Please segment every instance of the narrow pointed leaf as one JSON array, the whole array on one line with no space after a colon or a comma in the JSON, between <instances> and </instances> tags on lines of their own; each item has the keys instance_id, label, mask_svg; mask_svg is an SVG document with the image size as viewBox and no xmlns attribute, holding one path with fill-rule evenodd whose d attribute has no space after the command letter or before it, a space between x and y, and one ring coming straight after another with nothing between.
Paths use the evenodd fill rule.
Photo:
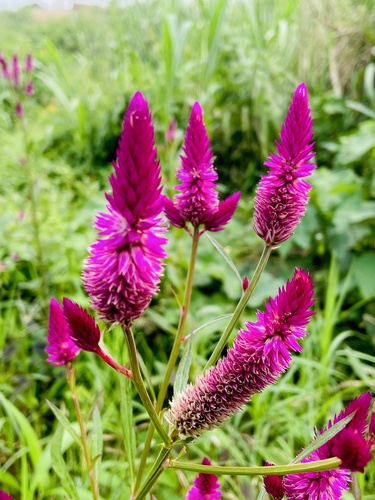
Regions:
<instances>
[{"instance_id":1,"label":"narrow pointed leaf","mask_svg":"<svg viewBox=\"0 0 375 500\"><path fill-rule=\"evenodd\" d=\"M186 386L188 381L190 368L191 364L191 354L192 336L189 336L187 341L177 370L176 375L174 386L174 395L180 393L184 390Z\"/></svg>"},{"instance_id":2,"label":"narrow pointed leaf","mask_svg":"<svg viewBox=\"0 0 375 500\"><path fill-rule=\"evenodd\" d=\"M81 439L77 433L73 428L71 424L67 418L64 415L59 408L56 407L53 403L48 400L46 400L47 403L50 408L53 412L60 423L63 427L70 435L77 444L81 447L82 447Z\"/></svg>"},{"instance_id":3,"label":"narrow pointed leaf","mask_svg":"<svg viewBox=\"0 0 375 500\"><path fill-rule=\"evenodd\" d=\"M345 428L347 424L351 421L355 414L356 413L352 413L346 417L335 424L330 428L311 442L294 460L289 463L292 464L296 464L300 462L305 458L306 458L314 451L315 451L331 439L343 429Z\"/></svg>"},{"instance_id":4,"label":"narrow pointed leaf","mask_svg":"<svg viewBox=\"0 0 375 500\"><path fill-rule=\"evenodd\" d=\"M205 234L206 236L220 254L227 263L237 277L242 287L242 279L234 263L225 250L216 239L206 232Z\"/></svg>"},{"instance_id":5,"label":"narrow pointed leaf","mask_svg":"<svg viewBox=\"0 0 375 500\"><path fill-rule=\"evenodd\" d=\"M63 458L62 445L62 440L64 431L64 427L60 424L59 424L55 433L52 439L51 453L52 465L53 469L56 474L60 479L63 487L69 496L69 498L72 498L76 500L80 500L77 489L71 476L69 473L67 466Z\"/></svg>"}]
</instances>

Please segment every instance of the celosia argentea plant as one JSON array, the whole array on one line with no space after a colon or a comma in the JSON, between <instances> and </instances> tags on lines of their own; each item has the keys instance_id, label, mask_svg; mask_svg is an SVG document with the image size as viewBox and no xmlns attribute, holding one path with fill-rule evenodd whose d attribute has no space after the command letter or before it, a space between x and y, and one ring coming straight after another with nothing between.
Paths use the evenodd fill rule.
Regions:
<instances>
[{"instance_id":1,"label":"celosia argentea plant","mask_svg":"<svg viewBox=\"0 0 375 500\"><path fill-rule=\"evenodd\" d=\"M51 298L47 353L49 362L55 365L65 365L79 425L81 442L93 498L100 499L100 478L96 474L84 423L75 389L74 359L82 349L96 354L107 364L132 381L149 416L148 431L137 465L137 472L132 485L132 500L145 498L165 469L190 470L200 473L185 498L214 500L223 497L217 475L263 475L265 490L275 499L339 500L348 488L351 471L362 471L372 456L375 426L373 420L366 435L370 398L368 393L357 399L325 429L316 435L316 439L291 464L276 466L268 463L261 467L226 467L212 465L206 457L201 464L182 462L181 457L201 434L218 426L249 402L252 396L274 383L290 366L293 352L302 352L301 344L313 312L314 294L312 276L299 268L276 296L268 300L263 311L258 311L256 321L245 322L223 357L223 351L234 328L241 316L273 250L292 235L305 212L310 186L305 180L316 166L313 162L312 122L306 86L302 84L297 87L281 131L276 154L271 154L265 164L270 169L260 180L255 199L254 230L264 242L264 250L251 280L244 279L243 293L203 372L194 383L186 385L167 403L167 392L179 356L192 294L194 271L200 239L205 232L223 231L235 212L240 196L238 192L220 202L217 187L218 178L200 104L196 102L191 110L178 171L178 193L171 200L162 193L161 169L157 156L152 118L147 101L139 92L133 95L125 115L113 172L110 178L112 193L106 195L108 203L105 211L98 214L95 220L98 238L90 247L90 255L84 263L83 280L92 307L101 319L110 325L119 324L123 330L129 358L128 366L121 365L107 353L100 330L93 317L70 299L64 298L61 305ZM163 211L169 223L184 231L191 242L191 254L179 322L166 370L155 401L152 400L141 373L136 341L132 329L133 324L144 312L157 292L164 267L167 226ZM149 459L155 446L159 453L150 468Z\"/></svg>"}]
</instances>

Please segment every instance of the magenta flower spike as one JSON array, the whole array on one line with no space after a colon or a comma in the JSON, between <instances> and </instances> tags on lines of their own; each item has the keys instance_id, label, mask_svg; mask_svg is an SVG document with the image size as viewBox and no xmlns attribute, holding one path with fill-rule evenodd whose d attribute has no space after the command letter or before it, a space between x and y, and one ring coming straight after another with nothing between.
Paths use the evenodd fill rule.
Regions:
<instances>
[{"instance_id":1,"label":"magenta flower spike","mask_svg":"<svg viewBox=\"0 0 375 500\"><path fill-rule=\"evenodd\" d=\"M32 58L32 54L30 53L28 53L26 58L25 65L25 69L28 73L29 72L33 71L34 67L34 66Z\"/></svg>"},{"instance_id":2,"label":"magenta flower spike","mask_svg":"<svg viewBox=\"0 0 375 500\"><path fill-rule=\"evenodd\" d=\"M205 127L202 108L197 101L193 106L190 116L183 148L184 154L180 156L182 167L177 170L177 177L182 183L175 188L181 192L175 196L174 202L166 197L164 210L167 217L174 226L182 228L186 227L186 223L190 222L194 228L203 225L205 230L220 231L231 219L239 201L240 193L234 193L224 201L220 203L217 191L217 185L218 175L213 165L213 157L209 138Z\"/></svg>"},{"instance_id":3,"label":"magenta flower spike","mask_svg":"<svg viewBox=\"0 0 375 500\"><path fill-rule=\"evenodd\" d=\"M220 500L221 498L220 484L219 484L217 476L214 474L200 473L197 478L196 478L192 487L187 493L186 500ZM211 465L211 462L205 457L202 462L203 465Z\"/></svg>"},{"instance_id":4,"label":"magenta flower spike","mask_svg":"<svg viewBox=\"0 0 375 500\"><path fill-rule=\"evenodd\" d=\"M23 108L20 102L18 101L16 104L15 109L15 113L17 117L22 117L24 114Z\"/></svg>"},{"instance_id":5,"label":"magenta flower spike","mask_svg":"<svg viewBox=\"0 0 375 500\"><path fill-rule=\"evenodd\" d=\"M0 54L0 64L2 68L2 74L4 78L10 78L10 75L7 63L5 59L1 53Z\"/></svg>"},{"instance_id":6,"label":"magenta flower spike","mask_svg":"<svg viewBox=\"0 0 375 500\"><path fill-rule=\"evenodd\" d=\"M78 348L83 350L95 352L97 350L100 339L100 331L93 317L91 316L82 308L76 303L65 297L63 299L63 312L69 328L69 334L71 339Z\"/></svg>"},{"instance_id":7,"label":"magenta flower spike","mask_svg":"<svg viewBox=\"0 0 375 500\"><path fill-rule=\"evenodd\" d=\"M257 188L255 200L254 229L258 236L264 240L268 246L276 247L291 236L305 213L308 196L311 187L303 178L312 174L315 164L310 161L314 156L312 139L313 135L311 114L308 102L307 86L303 83L297 87L280 134L280 141L276 142L277 154L271 154L265 164L269 169L267 175L262 177Z\"/></svg>"},{"instance_id":8,"label":"magenta flower spike","mask_svg":"<svg viewBox=\"0 0 375 500\"><path fill-rule=\"evenodd\" d=\"M0 500L14 500L13 497L9 496L5 491L1 490L0 493Z\"/></svg>"},{"instance_id":9,"label":"magenta flower spike","mask_svg":"<svg viewBox=\"0 0 375 500\"><path fill-rule=\"evenodd\" d=\"M188 385L185 390L173 399L169 413L169 419L176 428L181 437L187 435L198 436L205 430L211 429L220 424L245 404L253 394L261 392L267 385L275 383L279 376L286 371L291 362L290 350L299 352L302 350L297 340L307 335L306 326L313 312L310 308L313 304L313 286L311 278L306 272L296 269L293 279L280 289L278 295L267 303L265 312L257 312L258 321L246 323L246 329L241 330L234 341L234 346L228 350L227 356L218 361L216 366L211 368L197 379L195 385Z\"/></svg>"},{"instance_id":10,"label":"magenta flower spike","mask_svg":"<svg viewBox=\"0 0 375 500\"><path fill-rule=\"evenodd\" d=\"M21 84L21 70L18 58L19 57L15 54L13 55L12 64L11 79L13 84L16 89L20 88Z\"/></svg>"},{"instance_id":11,"label":"magenta flower spike","mask_svg":"<svg viewBox=\"0 0 375 500\"><path fill-rule=\"evenodd\" d=\"M80 350L73 342L70 338L68 325L65 318L61 307L55 298L51 298L50 303L50 310L47 340L48 344L45 350L48 355L47 361L56 366L64 365L72 361L78 354Z\"/></svg>"},{"instance_id":12,"label":"magenta flower spike","mask_svg":"<svg viewBox=\"0 0 375 500\"><path fill-rule=\"evenodd\" d=\"M26 95L30 96L34 94L34 90L32 81L28 81L25 87L25 91Z\"/></svg>"},{"instance_id":13,"label":"magenta flower spike","mask_svg":"<svg viewBox=\"0 0 375 500\"><path fill-rule=\"evenodd\" d=\"M120 322L127 325L142 314L157 291L163 269L162 260L167 255L162 247L168 240L161 234L166 231L159 216L163 208L164 197L161 193L160 165L156 157L154 130L148 104L140 92L137 92L130 101L124 120L117 153L117 160L113 164L115 173L110 176L112 195L106 195L108 201L107 212L97 214L95 226L101 237L90 248L91 255L85 262L83 277L85 288L90 297L93 309L97 310L101 318L109 322Z\"/></svg>"},{"instance_id":14,"label":"magenta flower spike","mask_svg":"<svg viewBox=\"0 0 375 500\"><path fill-rule=\"evenodd\" d=\"M341 458L342 462L340 468L328 471L286 475L283 482L287 498L291 500L304 500L308 498L325 498L335 500L341 499L344 491L349 490L349 485L351 481L350 472L358 471L363 472L365 467L372 458L371 449L372 441L371 437L366 439L367 420L371 401L371 393L364 393L349 404L345 410L335 417L333 423L329 421L327 428L322 429L319 434L323 434L335 424L354 412L354 416L347 426L326 443L301 462L310 462L335 457Z\"/></svg>"}]
</instances>

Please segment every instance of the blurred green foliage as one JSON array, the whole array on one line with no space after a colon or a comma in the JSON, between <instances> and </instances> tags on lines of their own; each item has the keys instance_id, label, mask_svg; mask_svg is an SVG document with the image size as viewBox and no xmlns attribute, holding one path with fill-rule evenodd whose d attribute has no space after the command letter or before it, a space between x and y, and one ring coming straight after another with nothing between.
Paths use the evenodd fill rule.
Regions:
<instances>
[{"instance_id":1,"label":"blurred green foliage","mask_svg":"<svg viewBox=\"0 0 375 500\"><path fill-rule=\"evenodd\" d=\"M189 459L200 461L205 454L215 463L240 465L259 464L265 459L286 463L311 439L314 425L322 425L351 398L368 389L374 392L375 284L375 108L374 13L372 0L298 0L191 1L151 0L119 8L114 4L108 9L83 8L57 13L30 8L14 13L0 13L0 50L7 57L32 52L36 66L34 77L35 95L27 103L29 165L26 169L22 159L25 154L22 129L13 114L12 97L3 78L0 84L0 485L19 499L67 498L63 485L72 479L82 499L87 498L88 480L82 476L79 450L67 432L58 428L46 398L75 420L63 372L46 364L44 351L49 297L67 295L88 307L80 278L82 262L95 235L92 225L93 214L105 204L102 192L109 189L107 177L115 155L122 116L131 95L139 88L148 99L154 114L158 147L167 191L171 190L190 107L196 99L202 103L220 178L221 197L240 189L243 195L236 217L224 231L215 235L243 275L252 276L262 245L252 231L253 195L257 181L265 171L263 163L273 147L295 86L304 79L308 87L313 115L318 167L311 180L313 187L307 213L294 235L275 252L243 318L254 319L255 310L300 266L312 271L316 287L317 310L302 356L297 356L290 371L273 387L253 398L252 403L219 429L204 435L189 452ZM92 356L81 354L77 363L79 394L93 441L102 428L105 449L99 466L102 498L115 499L128 496L129 474L123 444L122 411L114 395L123 391L117 376ZM227 320L221 317L231 311L242 291L237 279L207 238L202 238L187 334L193 331L191 379L199 374ZM188 262L188 235L171 228L165 277L151 308L136 324L137 341L151 390L161 381L180 314L175 294L181 299ZM260 478L222 478L225 499L256 498L261 482ZM161 476L156 498L182 498L193 476L169 471ZM133 396L137 459L145 438L145 415L137 397ZM106 343L116 358L125 359L120 331L106 333ZM375 467L358 479L368 500L375 489ZM172 118L177 122L176 138L169 143L164 135ZM57 459L62 449L67 469ZM31 191L37 203L33 210Z\"/></svg>"}]
</instances>

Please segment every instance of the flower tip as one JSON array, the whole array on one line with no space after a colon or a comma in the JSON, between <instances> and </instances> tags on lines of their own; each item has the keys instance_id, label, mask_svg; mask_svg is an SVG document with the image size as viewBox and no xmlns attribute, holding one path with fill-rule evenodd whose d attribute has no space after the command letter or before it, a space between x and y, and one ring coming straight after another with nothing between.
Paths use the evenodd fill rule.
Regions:
<instances>
[{"instance_id":1,"label":"flower tip","mask_svg":"<svg viewBox=\"0 0 375 500\"><path fill-rule=\"evenodd\" d=\"M204 457L202 461L202 465L207 465L211 466L211 464L210 460L206 457Z\"/></svg>"},{"instance_id":2,"label":"flower tip","mask_svg":"<svg viewBox=\"0 0 375 500\"><path fill-rule=\"evenodd\" d=\"M306 85L303 81L302 83L297 86L295 93L295 95L300 95L304 97L307 97L308 95L308 93Z\"/></svg>"},{"instance_id":3,"label":"flower tip","mask_svg":"<svg viewBox=\"0 0 375 500\"><path fill-rule=\"evenodd\" d=\"M196 120L203 121L203 110L199 102L197 101L196 101L193 106L191 112L191 117L194 117Z\"/></svg>"}]
</instances>

